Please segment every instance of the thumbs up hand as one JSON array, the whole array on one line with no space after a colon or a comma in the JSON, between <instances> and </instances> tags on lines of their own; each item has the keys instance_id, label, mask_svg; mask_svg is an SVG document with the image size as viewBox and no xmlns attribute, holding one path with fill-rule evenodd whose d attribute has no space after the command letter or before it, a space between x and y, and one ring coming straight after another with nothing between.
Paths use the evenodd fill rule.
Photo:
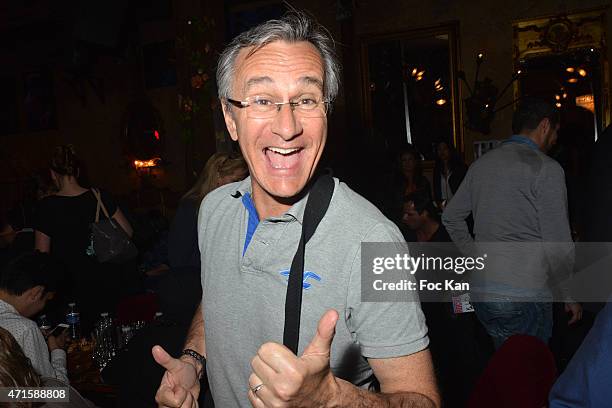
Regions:
<instances>
[{"instance_id":1,"label":"thumbs up hand","mask_svg":"<svg viewBox=\"0 0 612 408\"><path fill-rule=\"evenodd\" d=\"M259 349L256 356L252 359L251 364L253 371L249 379L249 386L248 397L254 408L272 407L291 407L296 408L321 406L332 397L337 390L338 386L330 369L330 351L338 318L338 313L332 309L326 312L319 321L317 331L301 357L296 356L286 347L277 343L265 343Z\"/></svg>"}]
</instances>

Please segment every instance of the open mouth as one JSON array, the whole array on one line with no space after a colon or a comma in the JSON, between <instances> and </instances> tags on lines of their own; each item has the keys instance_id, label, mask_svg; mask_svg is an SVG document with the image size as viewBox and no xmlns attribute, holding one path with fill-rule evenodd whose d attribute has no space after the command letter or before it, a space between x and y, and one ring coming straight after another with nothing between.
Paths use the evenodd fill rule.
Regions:
<instances>
[{"instance_id":1,"label":"open mouth","mask_svg":"<svg viewBox=\"0 0 612 408\"><path fill-rule=\"evenodd\" d=\"M264 148L264 153L268 160L272 168L280 170L286 170L294 168L298 164L303 148L289 148L269 147Z\"/></svg>"}]
</instances>

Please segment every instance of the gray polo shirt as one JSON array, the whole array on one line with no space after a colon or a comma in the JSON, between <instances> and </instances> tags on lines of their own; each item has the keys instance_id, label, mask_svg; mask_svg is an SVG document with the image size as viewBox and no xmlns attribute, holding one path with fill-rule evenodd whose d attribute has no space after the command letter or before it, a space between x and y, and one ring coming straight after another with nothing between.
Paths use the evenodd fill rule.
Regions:
<instances>
[{"instance_id":1,"label":"gray polo shirt","mask_svg":"<svg viewBox=\"0 0 612 408\"><path fill-rule=\"evenodd\" d=\"M208 194L202 203L199 215L199 241L202 263L203 308L207 357L207 374L216 405L222 407L250 407L247 395L251 360L261 345L267 342L282 343L287 276L301 234L301 224L307 196L300 200L282 216L261 220L244 255L243 251L248 221L248 213L239 196L251 191L251 178L242 181L224 186ZM299 355L314 336L319 319L330 308L336 309L340 316L331 350L331 367L334 374L358 385L367 384L373 373L365 358L388 358L413 354L426 348L428 344L426 324L418 302L361 303L361 242L404 242L399 229L375 207L344 184L335 179L335 190L328 211L306 247L305 264L305 283L310 284L303 294Z\"/></svg>"}]
</instances>

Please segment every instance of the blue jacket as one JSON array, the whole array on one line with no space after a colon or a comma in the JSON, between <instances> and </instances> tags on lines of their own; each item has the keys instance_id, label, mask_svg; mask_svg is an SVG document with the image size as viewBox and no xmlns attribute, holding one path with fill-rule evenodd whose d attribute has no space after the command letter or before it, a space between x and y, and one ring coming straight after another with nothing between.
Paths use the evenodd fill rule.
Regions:
<instances>
[{"instance_id":1,"label":"blue jacket","mask_svg":"<svg viewBox=\"0 0 612 408\"><path fill-rule=\"evenodd\" d=\"M575 408L579 407L590 408L608 407L612 406L612 303L607 303L605 308L601 310L592 328L565 370L553 387L549 396L550 408Z\"/></svg>"}]
</instances>

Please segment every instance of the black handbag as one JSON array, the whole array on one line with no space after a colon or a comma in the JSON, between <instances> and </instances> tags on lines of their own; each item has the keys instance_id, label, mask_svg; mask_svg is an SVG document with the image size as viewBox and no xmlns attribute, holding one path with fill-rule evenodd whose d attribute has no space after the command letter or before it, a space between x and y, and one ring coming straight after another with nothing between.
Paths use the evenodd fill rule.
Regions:
<instances>
[{"instance_id":1,"label":"black handbag","mask_svg":"<svg viewBox=\"0 0 612 408\"><path fill-rule=\"evenodd\" d=\"M94 222L90 224L91 234L91 245L87 254L95 256L99 263L109 262L118 263L127 261L137 256L138 250L127 234L117 222L111 218L101 199L100 192L92 188L91 190L97 200L96 216ZM106 218L100 221L100 210L101 208Z\"/></svg>"}]
</instances>

